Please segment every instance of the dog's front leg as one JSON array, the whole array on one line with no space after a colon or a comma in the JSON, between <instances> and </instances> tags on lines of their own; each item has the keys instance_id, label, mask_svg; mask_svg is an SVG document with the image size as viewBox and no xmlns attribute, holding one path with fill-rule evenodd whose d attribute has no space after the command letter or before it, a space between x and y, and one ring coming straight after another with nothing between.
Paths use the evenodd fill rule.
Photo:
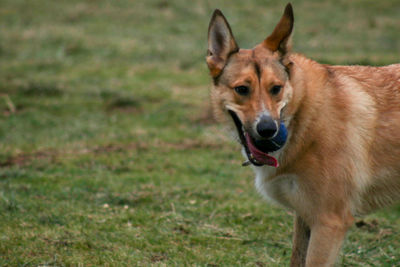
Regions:
<instances>
[{"instance_id":1,"label":"dog's front leg","mask_svg":"<svg viewBox=\"0 0 400 267\"><path fill-rule=\"evenodd\" d=\"M305 222L300 216L296 215L294 222L293 245L291 260L291 267L304 267L306 262L306 257L308 245L310 237L310 229L306 224Z\"/></svg>"},{"instance_id":2,"label":"dog's front leg","mask_svg":"<svg viewBox=\"0 0 400 267\"><path fill-rule=\"evenodd\" d=\"M311 228L311 233L310 240L307 252L306 263L306 267L333 266L338 255L346 233L352 224L355 219L351 216L330 216L330 218L326 218L323 220L316 221Z\"/></svg>"}]
</instances>

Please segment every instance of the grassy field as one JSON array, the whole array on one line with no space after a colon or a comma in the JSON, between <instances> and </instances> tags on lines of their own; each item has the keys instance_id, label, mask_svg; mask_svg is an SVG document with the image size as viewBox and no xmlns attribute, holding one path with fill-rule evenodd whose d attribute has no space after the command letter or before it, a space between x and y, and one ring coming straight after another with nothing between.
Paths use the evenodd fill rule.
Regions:
<instances>
[{"instance_id":1,"label":"grassy field","mask_svg":"<svg viewBox=\"0 0 400 267\"><path fill-rule=\"evenodd\" d=\"M239 149L213 120L209 112L208 94L211 84L204 60L208 22L214 8L221 8L231 23L235 35L241 47L252 47L268 35L279 18L286 3L281 1L188 1L184 0L108 1L42 1L0 0L0 266L147 266L151 265L182 266L286 266L290 258L292 214L264 202L254 189L251 169L239 167L242 159ZM396 0L312 1L294 1L295 23L294 48L320 62L339 64L387 64L400 61L400 2ZM400 262L400 207L394 207L366 217L349 234L339 261L340 266L398 266Z\"/></svg>"}]
</instances>

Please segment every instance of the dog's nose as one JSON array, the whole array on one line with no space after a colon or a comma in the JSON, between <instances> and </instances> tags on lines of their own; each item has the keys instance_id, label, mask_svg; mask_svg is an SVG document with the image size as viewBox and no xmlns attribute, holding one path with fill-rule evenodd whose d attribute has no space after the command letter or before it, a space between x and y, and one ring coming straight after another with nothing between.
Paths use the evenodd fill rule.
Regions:
<instances>
[{"instance_id":1,"label":"dog's nose","mask_svg":"<svg viewBox=\"0 0 400 267\"><path fill-rule=\"evenodd\" d=\"M256 129L258 134L262 137L266 138L270 138L274 136L278 130L277 125L277 123L269 116L263 115L257 124Z\"/></svg>"}]
</instances>

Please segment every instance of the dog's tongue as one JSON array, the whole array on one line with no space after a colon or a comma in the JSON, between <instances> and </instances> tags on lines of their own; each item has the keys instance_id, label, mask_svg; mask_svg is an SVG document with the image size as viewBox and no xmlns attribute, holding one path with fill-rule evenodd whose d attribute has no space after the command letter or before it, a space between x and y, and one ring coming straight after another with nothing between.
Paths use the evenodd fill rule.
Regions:
<instances>
[{"instance_id":1,"label":"dog's tongue","mask_svg":"<svg viewBox=\"0 0 400 267\"><path fill-rule=\"evenodd\" d=\"M279 166L278 162L276 158L258 149L253 142L252 139L247 132L245 134L247 145L251 153L256 160L261 163L265 165L274 166L272 167L277 167Z\"/></svg>"}]
</instances>

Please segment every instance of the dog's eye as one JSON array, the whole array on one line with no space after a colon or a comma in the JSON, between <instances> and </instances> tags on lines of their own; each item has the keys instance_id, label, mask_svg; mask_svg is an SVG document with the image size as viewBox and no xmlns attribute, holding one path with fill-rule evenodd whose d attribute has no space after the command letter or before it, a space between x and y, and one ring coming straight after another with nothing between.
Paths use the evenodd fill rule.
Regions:
<instances>
[{"instance_id":1,"label":"dog's eye","mask_svg":"<svg viewBox=\"0 0 400 267\"><path fill-rule=\"evenodd\" d=\"M270 91L272 95L277 95L281 92L282 86L278 85L276 85L272 87Z\"/></svg>"},{"instance_id":2,"label":"dog's eye","mask_svg":"<svg viewBox=\"0 0 400 267\"><path fill-rule=\"evenodd\" d=\"M247 86L237 86L239 87L235 87L234 90L240 95L244 96L249 94L250 90Z\"/></svg>"}]
</instances>

